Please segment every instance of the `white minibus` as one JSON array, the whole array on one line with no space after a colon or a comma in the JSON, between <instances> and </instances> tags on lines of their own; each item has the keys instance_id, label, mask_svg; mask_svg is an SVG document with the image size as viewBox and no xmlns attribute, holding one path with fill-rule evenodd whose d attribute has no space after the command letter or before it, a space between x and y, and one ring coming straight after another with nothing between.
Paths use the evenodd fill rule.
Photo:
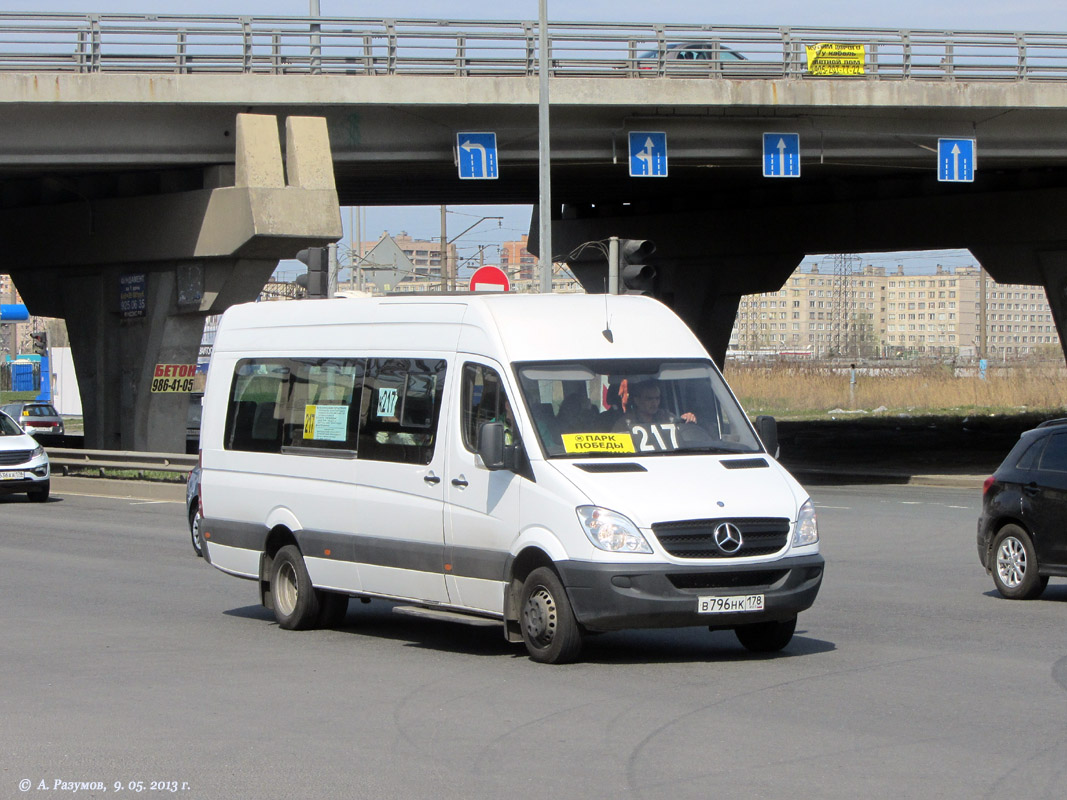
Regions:
<instances>
[{"instance_id":1,"label":"white minibus","mask_svg":"<svg viewBox=\"0 0 1067 800\"><path fill-rule=\"evenodd\" d=\"M509 641L524 643L533 660L557 664L578 658L585 633L635 628L696 626L733 630L744 648L773 653L790 643L799 613L813 604L824 570L813 504L804 490L776 460L775 420L762 417L759 436L698 339L670 309L649 297L601 295L438 294L236 305L225 312L218 328L208 373L202 420L200 497L205 558L225 573L258 582L261 600L286 630L339 625L352 598L392 600L399 612L500 627Z\"/></svg>"}]
</instances>

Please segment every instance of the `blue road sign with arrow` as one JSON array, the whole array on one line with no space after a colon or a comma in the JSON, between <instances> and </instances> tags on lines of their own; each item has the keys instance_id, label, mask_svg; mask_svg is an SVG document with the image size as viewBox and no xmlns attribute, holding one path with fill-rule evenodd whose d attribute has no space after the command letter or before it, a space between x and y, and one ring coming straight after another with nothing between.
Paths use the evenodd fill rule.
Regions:
<instances>
[{"instance_id":1,"label":"blue road sign with arrow","mask_svg":"<svg viewBox=\"0 0 1067 800\"><path fill-rule=\"evenodd\" d=\"M763 133L763 176L772 178L795 177L800 177L800 146L798 133Z\"/></svg>"},{"instance_id":2,"label":"blue road sign with arrow","mask_svg":"<svg viewBox=\"0 0 1067 800\"><path fill-rule=\"evenodd\" d=\"M667 177L668 173L667 142L667 136L665 132L636 132L629 132L629 161L631 177Z\"/></svg>"},{"instance_id":3,"label":"blue road sign with arrow","mask_svg":"<svg viewBox=\"0 0 1067 800\"><path fill-rule=\"evenodd\" d=\"M973 182L976 157L976 139L962 139L938 138L938 182Z\"/></svg>"},{"instance_id":4,"label":"blue road sign with arrow","mask_svg":"<svg viewBox=\"0 0 1067 800\"><path fill-rule=\"evenodd\" d=\"M462 132L457 134L458 159L459 175L460 179L498 179L498 163L496 137L495 132Z\"/></svg>"}]
</instances>

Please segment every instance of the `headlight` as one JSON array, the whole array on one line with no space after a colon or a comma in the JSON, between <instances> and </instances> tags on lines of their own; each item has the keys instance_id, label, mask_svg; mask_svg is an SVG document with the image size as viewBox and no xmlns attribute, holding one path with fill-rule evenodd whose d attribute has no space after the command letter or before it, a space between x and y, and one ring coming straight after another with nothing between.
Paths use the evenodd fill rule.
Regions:
<instances>
[{"instance_id":1,"label":"headlight","mask_svg":"<svg viewBox=\"0 0 1067 800\"><path fill-rule=\"evenodd\" d=\"M31 459L36 458L44 454L44 450L42 446L38 444L31 452Z\"/></svg>"},{"instance_id":2,"label":"headlight","mask_svg":"<svg viewBox=\"0 0 1067 800\"><path fill-rule=\"evenodd\" d=\"M644 537L633 523L626 517L610 510L594 506L581 506L576 509L584 531L593 545L602 550L613 552L652 553L652 549Z\"/></svg>"},{"instance_id":3,"label":"headlight","mask_svg":"<svg viewBox=\"0 0 1067 800\"><path fill-rule=\"evenodd\" d=\"M819 540L816 515L812 501L808 499L801 507L796 523L793 538L793 546L796 547L814 544Z\"/></svg>"}]
</instances>

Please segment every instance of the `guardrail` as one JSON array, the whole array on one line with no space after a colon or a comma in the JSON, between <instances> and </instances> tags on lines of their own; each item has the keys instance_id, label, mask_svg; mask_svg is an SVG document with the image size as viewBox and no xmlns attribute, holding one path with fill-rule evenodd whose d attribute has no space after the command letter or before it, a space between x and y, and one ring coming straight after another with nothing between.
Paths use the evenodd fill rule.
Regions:
<instances>
[{"instance_id":1,"label":"guardrail","mask_svg":"<svg viewBox=\"0 0 1067 800\"><path fill-rule=\"evenodd\" d=\"M538 23L529 21L407 20L348 18L146 15L0 12L0 71L100 73L208 73L493 76L531 76L538 73ZM905 30L814 27L746 27L706 25L549 22L548 29L552 76L633 79L664 77L744 79L850 77L884 80L1067 80L1067 33ZM813 67L812 48L820 45L840 48L819 68Z\"/></svg>"},{"instance_id":2,"label":"guardrail","mask_svg":"<svg viewBox=\"0 0 1067 800\"><path fill-rule=\"evenodd\" d=\"M138 473L138 477L144 477L146 472L172 473L183 478L197 463L198 455L192 455L122 451L90 450L55 448L46 448L53 473L69 474L73 471L81 472L85 471L94 472L100 477L105 477L109 471L130 471Z\"/></svg>"}]
</instances>

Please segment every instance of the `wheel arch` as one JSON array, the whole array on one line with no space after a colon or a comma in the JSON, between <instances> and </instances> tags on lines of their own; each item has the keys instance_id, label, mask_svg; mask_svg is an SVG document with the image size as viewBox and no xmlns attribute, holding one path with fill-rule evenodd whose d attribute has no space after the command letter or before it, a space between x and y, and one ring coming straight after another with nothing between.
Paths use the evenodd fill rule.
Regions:
<instances>
[{"instance_id":1,"label":"wheel arch","mask_svg":"<svg viewBox=\"0 0 1067 800\"><path fill-rule=\"evenodd\" d=\"M546 551L537 545L528 545L509 559L505 572L506 580L503 609L505 626L505 635L509 642L519 643L523 641L518 619L521 593L526 578L537 568L546 567L559 574L554 561Z\"/></svg>"},{"instance_id":2,"label":"wheel arch","mask_svg":"<svg viewBox=\"0 0 1067 800\"><path fill-rule=\"evenodd\" d=\"M1021 529L1025 535L1029 538L1033 545L1034 541L1033 533L1023 520L1015 516L1004 516L997 519L989 528L990 534L986 545L985 562L986 568L991 571L994 567L993 559L994 555L994 544L998 536L1003 529L1009 525L1013 525Z\"/></svg>"},{"instance_id":3,"label":"wheel arch","mask_svg":"<svg viewBox=\"0 0 1067 800\"><path fill-rule=\"evenodd\" d=\"M286 525L278 524L271 528L266 537L260 559L259 580L260 599L262 606L273 611L274 605L270 584L270 577L274 561L274 557L281 548L291 544L299 548L299 543L294 533Z\"/></svg>"}]
</instances>

